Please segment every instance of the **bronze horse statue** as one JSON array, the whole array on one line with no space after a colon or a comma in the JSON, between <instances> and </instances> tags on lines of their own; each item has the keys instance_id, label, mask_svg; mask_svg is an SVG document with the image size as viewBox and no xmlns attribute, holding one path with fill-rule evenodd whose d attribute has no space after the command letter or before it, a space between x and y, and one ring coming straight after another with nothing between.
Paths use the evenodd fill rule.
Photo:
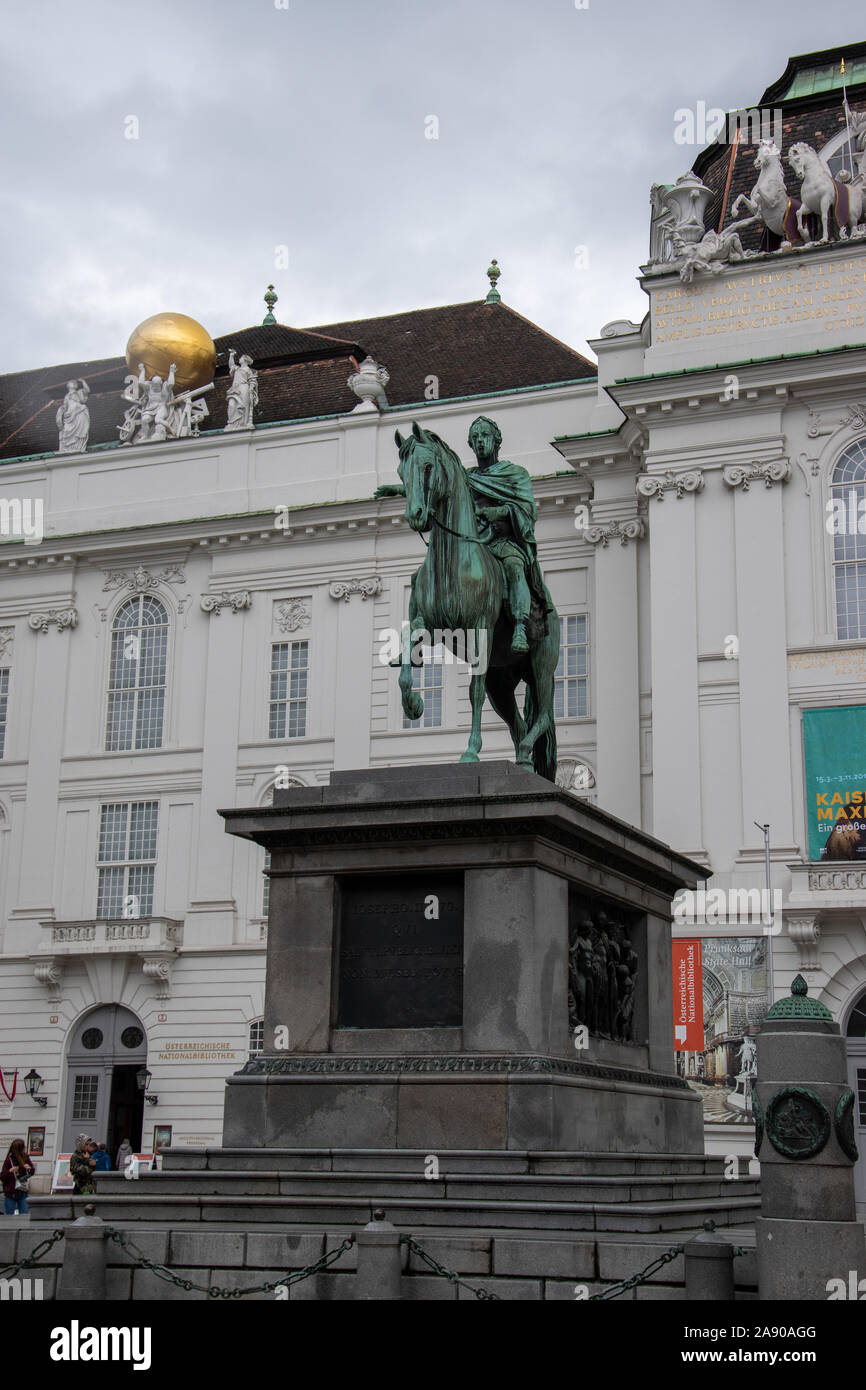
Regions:
<instances>
[{"instance_id":1,"label":"bronze horse statue","mask_svg":"<svg viewBox=\"0 0 866 1390\"><path fill-rule=\"evenodd\" d=\"M545 611L535 595L527 625L528 651L512 650L513 624L506 605L506 583L502 563L489 551L486 538L480 534L467 471L455 452L437 435L413 422L412 434L403 440L398 430L395 436L399 451L398 473L406 496L405 520L417 533L431 532L425 560L412 577L408 623L411 633L442 631L442 642L460 657L476 654L470 685L472 724L469 740L460 762L477 762L482 743L481 720L485 695L510 732L518 765L554 781L556 773L556 736L554 718L554 675L560 654L559 620L551 601ZM413 661L404 641L400 662L399 683L405 717L416 720L423 712L423 697L413 686ZM526 693L522 713L514 695L520 682L525 682Z\"/></svg>"}]
</instances>

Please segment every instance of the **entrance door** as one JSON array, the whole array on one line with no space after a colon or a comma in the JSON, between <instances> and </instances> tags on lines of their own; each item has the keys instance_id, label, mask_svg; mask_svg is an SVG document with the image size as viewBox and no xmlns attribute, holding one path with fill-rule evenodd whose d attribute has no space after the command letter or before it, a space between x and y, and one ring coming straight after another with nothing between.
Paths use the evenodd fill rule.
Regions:
<instances>
[{"instance_id":1,"label":"entrance door","mask_svg":"<svg viewBox=\"0 0 866 1390\"><path fill-rule=\"evenodd\" d=\"M866 1217L866 991L856 1001L849 1017L846 1033L849 1084L855 1096L854 1113L855 1140L860 1156L854 1170L856 1199L859 1216Z\"/></svg>"},{"instance_id":2,"label":"entrance door","mask_svg":"<svg viewBox=\"0 0 866 1390\"><path fill-rule=\"evenodd\" d=\"M117 1149L123 1138L128 1138L134 1151L140 1151L144 1098L137 1085L136 1074L147 1062L146 1036L140 1021L130 1010L118 1005L100 1005L82 1018L71 1035L67 1055L67 1086L62 1151L72 1150L79 1134L84 1133L107 1146L113 1166Z\"/></svg>"}]
</instances>

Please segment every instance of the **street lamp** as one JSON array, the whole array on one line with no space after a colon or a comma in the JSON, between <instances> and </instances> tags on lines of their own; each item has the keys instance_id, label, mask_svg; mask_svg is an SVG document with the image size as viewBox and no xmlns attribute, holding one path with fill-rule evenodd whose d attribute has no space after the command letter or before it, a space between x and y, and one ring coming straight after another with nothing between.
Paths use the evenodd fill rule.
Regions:
<instances>
[{"instance_id":1,"label":"street lamp","mask_svg":"<svg viewBox=\"0 0 866 1390\"><path fill-rule=\"evenodd\" d=\"M42 1107L47 1107L47 1098L38 1096L38 1093L43 1084L43 1079L39 1073L33 1068L27 1074L23 1079L25 1089L27 1093L36 1104Z\"/></svg>"},{"instance_id":2,"label":"street lamp","mask_svg":"<svg viewBox=\"0 0 866 1390\"><path fill-rule=\"evenodd\" d=\"M152 1078L152 1073L144 1066L136 1072L136 1079L139 1090L144 1093L144 1099L149 1103L153 1105L157 1104L158 1100L158 1096L154 1094L149 1094L149 1088Z\"/></svg>"}]
</instances>

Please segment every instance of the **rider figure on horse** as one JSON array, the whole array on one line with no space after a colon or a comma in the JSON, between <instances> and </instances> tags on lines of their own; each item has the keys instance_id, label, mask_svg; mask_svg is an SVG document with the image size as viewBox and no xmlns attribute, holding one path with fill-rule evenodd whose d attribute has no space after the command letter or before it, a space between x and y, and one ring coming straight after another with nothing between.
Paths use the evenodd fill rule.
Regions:
<instances>
[{"instance_id":1,"label":"rider figure on horse","mask_svg":"<svg viewBox=\"0 0 866 1390\"><path fill-rule=\"evenodd\" d=\"M470 426L468 441L477 459L477 468L467 469L467 477L474 499L479 536L502 565L506 581L508 606L513 622L512 652L521 653L530 650L525 627L530 615L532 598L535 597L545 617L554 607L540 572L534 530L537 512L529 473L523 467L498 458L502 435L496 421L479 415Z\"/></svg>"}]
</instances>

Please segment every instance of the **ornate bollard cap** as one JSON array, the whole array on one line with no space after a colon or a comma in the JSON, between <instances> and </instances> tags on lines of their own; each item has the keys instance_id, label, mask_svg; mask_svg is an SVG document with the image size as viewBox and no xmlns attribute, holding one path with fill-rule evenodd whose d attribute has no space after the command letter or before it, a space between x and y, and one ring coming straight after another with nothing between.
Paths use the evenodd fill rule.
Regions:
<instances>
[{"instance_id":1,"label":"ornate bollard cap","mask_svg":"<svg viewBox=\"0 0 866 1390\"><path fill-rule=\"evenodd\" d=\"M770 1008L766 1016L767 1020L778 1019L812 1019L827 1022L833 1022L833 1015L826 1006L819 1001L808 998L808 985L803 976L798 974L792 982L790 996L779 1000Z\"/></svg>"}]
</instances>

